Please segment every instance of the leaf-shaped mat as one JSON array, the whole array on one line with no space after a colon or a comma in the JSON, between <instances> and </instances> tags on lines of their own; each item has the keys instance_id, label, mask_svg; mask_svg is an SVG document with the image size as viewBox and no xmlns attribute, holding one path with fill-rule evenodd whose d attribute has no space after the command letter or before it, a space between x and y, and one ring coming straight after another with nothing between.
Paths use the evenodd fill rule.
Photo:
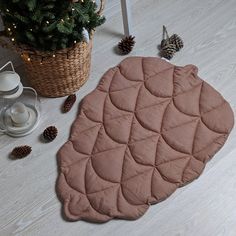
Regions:
<instances>
[{"instance_id":1,"label":"leaf-shaped mat","mask_svg":"<svg viewBox=\"0 0 236 236\"><path fill-rule=\"evenodd\" d=\"M182 67L175 66L161 59L156 58L130 57L121 62L118 66L108 70L103 77L96 89L83 99L78 117L73 124L70 138L59 151L58 160L60 171L57 184L57 191L63 203L66 217L71 220L76 220L80 219L97 222L104 222L113 218L136 219L143 215L150 205L163 200L175 191L178 187L186 184L197 178L202 172L206 163L224 144L233 126L234 120L230 106L218 92L208 84L197 76L197 68L193 64Z\"/></svg>"}]
</instances>

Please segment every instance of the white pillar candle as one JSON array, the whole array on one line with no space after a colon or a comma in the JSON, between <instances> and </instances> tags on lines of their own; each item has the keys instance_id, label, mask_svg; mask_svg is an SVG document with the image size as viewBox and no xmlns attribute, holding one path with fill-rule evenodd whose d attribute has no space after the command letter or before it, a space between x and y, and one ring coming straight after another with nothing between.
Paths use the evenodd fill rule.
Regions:
<instances>
[{"instance_id":1,"label":"white pillar candle","mask_svg":"<svg viewBox=\"0 0 236 236\"><path fill-rule=\"evenodd\" d=\"M15 125L16 126L22 126L28 121L29 117L29 113L26 107L23 103L18 102L16 103L11 107L10 112L11 118Z\"/></svg>"}]
</instances>

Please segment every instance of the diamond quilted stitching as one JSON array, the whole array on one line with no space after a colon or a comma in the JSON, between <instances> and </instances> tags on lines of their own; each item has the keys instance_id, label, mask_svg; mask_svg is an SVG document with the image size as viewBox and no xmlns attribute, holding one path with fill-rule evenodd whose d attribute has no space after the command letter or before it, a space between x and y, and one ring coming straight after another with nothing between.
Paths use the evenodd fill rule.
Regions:
<instances>
[{"instance_id":1,"label":"diamond quilted stitching","mask_svg":"<svg viewBox=\"0 0 236 236\"><path fill-rule=\"evenodd\" d=\"M172 67L165 70L162 73L162 71L157 74L153 76L148 78L145 82L145 87L154 95L158 97L171 97L173 93L173 74L174 68Z\"/></svg>"},{"instance_id":2,"label":"diamond quilted stitching","mask_svg":"<svg viewBox=\"0 0 236 236\"><path fill-rule=\"evenodd\" d=\"M200 84L187 91L177 95L177 96L174 97L174 103L175 105L178 109L179 110L186 114L194 116L198 116L200 115L199 106L199 102L202 85L203 84Z\"/></svg>"},{"instance_id":3,"label":"diamond quilted stitching","mask_svg":"<svg viewBox=\"0 0 236 236\"><path fill-rule=\"evenodd\" d=\"M109 88L108 88L110 92L120 91L125 90L129 88L135 87L139 84L143 82L141 81L140 80L138 84L137 81L128 80L121 74L120 70L117 70L114 75Z\"/></svg>"},{"instance_id":4,"label":"diamond quilted stitching","mask_svg":"<svg viewBox=\"0 0 236 236\"><path fill-rule=\"evenodd\" d=\"M138 84L135 86L134 86L117 91L110 92L110 98L113 104L114 105L118 108L122 110L130 111L132 112L134 111L138 93L139 93L140 85Z\"/></svg>"},{"instance_id":5,"label":"diamond quilted stitching","mask_svg":"<svg viewBox=\"0 0 236 236\"><path fill-rule=\"evenodd\" d=\"M202 89L201 98L199 102L199 106L202 114L212 110L212 109L217 107L221 105L223 100L223 97L218 93L215 92L217 91L206 83L204 81L202 84ZM210 97L214 97L214 99L208 98Z\"/></svg>"},{"instance_id":6,"label":"diamond quilted stitching","mask_svg":"<svg viewBox=\"0 0 236 236\"><path fill-rule=\"evenodd\" d=\"M149 130L143 127L138 121L134 115L134 117L132 123L132 128L130 134L130 138L129 143L133 143L134 142L143 140L150 137L156 136L157 134L156 132Z\"/></svg>"},{"instance_id":7,"label":"diamond quilted stitching","mask_svg":"<svg viewBox=\"0 0 236 236\"><path fill-rule=\"evenodd\" d=\"M124 182L132 178L145 172L149 171L154 167L149 165L137 162L133 157L129 149L127 147L125 154L123 162L122 175L121 182Z\"/></svg>"},{"instance_id":8,"label":"diamond quilted stitching","mask_svg":"<svg viewBox=\"0 0 236 236\"><path fill-rule=\"evenodd\" d=\"M113 182L120 182L121 177L122 173L122 167L123 163L124 155L126 148L125 146L120 146L122 147L110 149L105 151L94 154L93 154L91 159L93 167L97 174L104 179L109 180ZM114 164L115 168L115 169L109 168Z\"/></svg>"},{"instance_id":9,"label":"diamond quilted stitching","mask_svg":"<svg viewBox=\"0 0 236 236\"><path fill-rule=\"evenodd\" d=\"M162 60L155 58L147 58L135 57L124 60L119 66L108 71L104 76L97 89L85 98L79 116L73 125L70 141L59 152L61 171L58 182L58 188L64 202L65 214L71 219L82 219L103 222L115 217L130 219L135 219L141 216L147 209L149 204L163 200L171 194L179 186L186 184L199 176L203 169L206 161L223 145L233 125L233 116L230 107L216 91L204 83L197 76L197 67L190 65L183 67L176 67ZM211 96L216 96L216 102L208 101L206 91L210 91ZM71 154L66 161L66 152Z\"/></svg>"},{"instance_id":10,"label":"diamond quilted stitching","mask_svg":"<svg viewBox=\"0 0 236 236\"><path fill-rule=\"evenodd\" d=\"M173 92L174 96L179 95L177 94L183 93L202 83L202 80L198 78L197 73L197 69L195 66L191 65L189 65L182 67L178 67L176 66L174 70L174 90Z\"/></svg>"},{"instance_id":11,"label":"diamond quilted stitching","mask_svg":"<svg viewBox=\"0 0 236 236\"><path fill-rule=\"evenodd\" d=\"M162 135L162 136L165 140L167 144L176 150L187 154L192 154L192 150L195 134L197 128L198 122L199 124L199 120L198 118L190 122L184 124L180 126L175 127L163 132Z\"/></svg>"},{"instance_id":12,"label":"diamond quilted stitching","mask_svg":"<svg viewBox=\"0 0 236 236\"><path fill-rule=\"evenodd\" d=\"M187 165L189 161L190 157L186 156L186 157L179 158L174 160L168 161L164 163L158 165L157 168L161 174L167 181L174 183L176 182L177 183L181 182L183 173L185 168ZM171 171L168 170L172 169L171 170Z\"/></svg>"},{"instance_id":13,"label":"diamond quilted stitching","mask_svg":"<svg viewBox=\"0 0 236 236\"><path fill-rule=\"evenodd\" d=\"M162 126L162 132L175 128L190 122L196 120L196 117L194 116L187 115L177 109L173 101L171 101L165 112L165 118L163 119Z\"/></svg>"},{"instance_id":14,"label":"diamond quilted stitching","mask_svg":"<svg viewBox=\"0 0 236 236\"><path fill-rule=\"evenodd\" d=\"M132 155L136 162L146 165L155 165L156 153L156 149L157 145L160 135L155 135L157 136L152 136L145 139L140 140L129 144L130 152L131 150ZM149 151L152 150L152 152Z\"/></svg>"},{"instance_id":15,"label":"diamond quilted stitching","mask_svg":"<svg viewBox=\"0 0 236 236\"><path fill-rule=\"evenodd\" d=\"M190 155L188 155L182 152L177 151L171 147L171 146L167 144L163 138L160 138L158 141L156 149L156 153L155 164L156 166L167 162L176 160Z\"/></svg>"},{"instance_id":16,"label":"diamond quilted stitching","mask_svg":"<svg viewBox=\"0 0 236 236\"><path fill-rule=\"evenodd\" d=\"M176 183L172 183L164 179L163 178L160 173L155 167L154 169L152 179L151 187L153 200L151 201L154 202L161 201L165 199L172 193L176 190L177 186L177 184Z\"/></svg>"},{"instance_id":17,"label":"diamond quilted stitching","mask_svg":"<svg viewBox=\"0 0 236 236\"><path fill-rule=\"evenodd\" d=\"M149 106L138 110L136 110L135 114L137 119L142 126L149 130L160 133L161 129L162 122L164 114L170 102L168 100L166 101L165 101L156 105ZM153 122L155 119L155 123Z\"/></svg>"}]
</instances>

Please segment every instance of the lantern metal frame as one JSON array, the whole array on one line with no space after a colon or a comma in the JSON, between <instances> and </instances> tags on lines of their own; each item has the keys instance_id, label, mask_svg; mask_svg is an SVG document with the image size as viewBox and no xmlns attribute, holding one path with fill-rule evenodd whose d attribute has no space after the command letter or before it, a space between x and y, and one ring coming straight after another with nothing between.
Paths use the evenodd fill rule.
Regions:
<instances>
[{"instance_id":1,"label":"lantern metal frame","mask_svg":"<svg viewBox=\"0 0 236 236\"><path fill-rule=\"evenodd\" d=\"M24 87L21 82L19 77L19 81L15 80L16 82L16 87L8 91L0 91L0 101L2 101L2 107L0 107L0 134L6 134L13 137L20 137L25 136L33 132L37 127L40 121L41 105L39 97L35 89L31 87ZM12 120L9 113L11 108L13 104L18 103L16 102L20 102L25 105L26 108L29 113L29 120L23 126L17 127ZM0 72L1 71L10 64L12 71L6 71L6 75L7 74L11 75L11 72L19 76L16 72L13 65L14 64L10 61L0 68ZM24 100L28 100L27 102Z\"/></svg>"}]
</instances>

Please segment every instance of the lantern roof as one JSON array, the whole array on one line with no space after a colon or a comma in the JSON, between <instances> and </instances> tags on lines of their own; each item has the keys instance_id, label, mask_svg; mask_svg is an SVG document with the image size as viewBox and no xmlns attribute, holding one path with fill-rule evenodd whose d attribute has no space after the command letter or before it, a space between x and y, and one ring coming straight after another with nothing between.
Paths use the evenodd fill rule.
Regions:
<instances>
[{"instance_id":1,"label":"lantern roof","mask_svg":"<svg viewBox=\"0 0 236 236\"><path fill-rule=\"evenodd\" d=\"M18 87L21 82L20 81L20 76L16 73L12 71L5 71L0 73L0 93L7 93L13 91Z\"/></svg>"}]
</instances>

